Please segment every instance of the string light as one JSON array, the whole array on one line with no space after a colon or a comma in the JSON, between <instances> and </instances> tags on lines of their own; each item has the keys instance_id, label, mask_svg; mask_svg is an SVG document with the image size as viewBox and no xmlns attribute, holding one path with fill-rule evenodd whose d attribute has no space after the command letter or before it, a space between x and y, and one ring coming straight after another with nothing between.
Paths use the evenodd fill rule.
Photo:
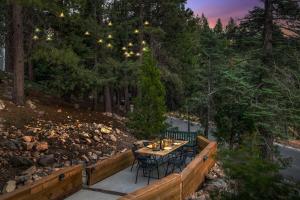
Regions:
<instances>
[{"instance_id":1,"label":"string light","mask_svg":"<svg viewBox=\"0 0 300 200\"><path fill-rule=\"evenodd\" d=\"M149 21L145 21L144 24L144 25L148 26L149 25Z\"/></svg>"},{"instance_id":2,"label":"string light","mask_svg":"<svg viewBox=\"0 0 300 200\"><path fill-rule=\"evenodd\" d=\"M146 41L143 40L142 43L142 45L146 45Z\"/></svg>"},{"instance_id":3,"label":"string light","mask_svg":"<svg viewBox=\"0 0 300 200\"><path fill-rule=\"evenodd\" d=\"M99 39L97 42L97 43L102 44L103 43L103 39Z\"/></svg>"},{"instance_id":4,"label":"string light","mask_svg":"<svg viewBox=\"0 0 300 200\"><path fill-rule=\"evenodd\" d=\"M89 31L86 31L84 34L84 35L89 36L90 35Z\"/></svg>"},{"instance_id":5,"label":"string light","mask_svg":"<svg viewBox=\"0 0 300 200\"><path fill-rule=\"evenodd\" d=\"M136 56L139 57L142 55L140 53L136 53Z\"/></svg>"},{"instance_id":6,"label":"string light","mask_svg":"<svg viewBox=\"0 0 300 200\"><path fill-rule=\"evenodd\" d=\"M63 12L62 11L59 15L60 18L64 18L65 16Z\"/></svg>"},{"instance_id":7,"label":"string light","mask_svg":"<svg viewBox=\"0 0 300 200\"><path fill-rule=\"evenodd\" d=\"M145 52L149 50L145 47L141 50Z\"/></svg>"},{"instance_id":8,"label":"string light","mask_svg":"<svg viewBox=\"0 0 300 200\"><path fill-rule=\"evenodd\" d=\"M111 21L108 23L108 26L112 26L113 25Z\"/></svg>"},{"instance_id":9,"label":"string light","mask_svg":"<svg viewBox=\"0 0 300 200\"><path fill-rule=\"evenodd\" d=\"M133 45L132 41L131 43L130 41L128 44L129 47L132 47Z\"/></svg>"},{"instance_id":10,"label":"string light","mask_svg":"<svg viewBox=\"0 0 300 200\"><path fill-rule=\"evenodd\" d=\"M112 39L113 37L110 33L108 36L108 39Z\"/></svg>"},{"instance_id":11,"label":"string light","mask_svg":"<svg viewBox=\"0 0 300 200\"><path fill-rule=\"evenodd\" d=\"M38 40L40 38L36 35L34 35L33 38L33 40Z\"/></svg>"},{"instance_id":12,"label":"string light","mask_svg":"<svg viewBox=\"0 0 300 200\"><path fill-rule=\"evenodd\" d=\"M138 34L139 32L138 28L137 30L136 28L134 31L135 34Z\"/></svg>"},{"instance_id":13,"label":"string light","mask_svg":"<svg viewBox=\"0 0 300 200\"><path fill-rule=\"evenodd\" d=\"M131 50L129 54L131 55L134 55L134 52L132 51Z\"/></svg>"},{"instance_id":14,"label":"string light","mask_svg":"<svg viewBox=\"0 0 300 200\"><path fill-rule=\"evenodd\" d=\"M46 39L48 41L52 41L52 37L48 35Z\"/></svg>"},{"instance_id":15,"label":"string light","mask_svg":"<svg viewBox=\"0 0 300 200\"><path fill-rule=\"evenodd\" d=\"M124 53L125 57L127 57L128 58L132 56L127 52Z\"/></svg>"},{"instance_id":16,"label":"string light","mask_svg":"<svg viewBox=\"0 0 300 200\"><path fill-rule=\"evenodd\" d=\"M35 30L36 33L39 33L40 31L39 27L38 29L37 27Z\"/></svg>"},{"instance_id":17,"label":"string light","mask_svg":"<svg viewBox=\"0 0 300 200\"><path fill-rule=\"evenodd\" d=\"M108 48L112 48L113 47L111 43L108 43L107 46Z\"/></svg>"},{"instance_id":18,"label":"string light","mask_svg":"<svg viewBox=\"0 0 300 200\"><path fill-rule=\"evenodd\" d=\"M126 47L122 47L122 50L125 51L128 49Z\"/></svg>"}]
</instances>

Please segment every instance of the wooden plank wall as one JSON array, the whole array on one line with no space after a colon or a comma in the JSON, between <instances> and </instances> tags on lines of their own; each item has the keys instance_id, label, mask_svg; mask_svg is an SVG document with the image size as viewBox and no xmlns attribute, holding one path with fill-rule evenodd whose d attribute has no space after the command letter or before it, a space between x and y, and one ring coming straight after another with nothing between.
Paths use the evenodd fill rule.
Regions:
<instances>
[{"instance_id":1,"label":"wooden plank wall","mask_svg":"<svg viewBox=\"0 0 300 200\"><path fill-rule=\"evenodd\" d=\"M168 176L146 187L140 189L125 196L120 198L119 200L133 200L131 199L138 200L181 200L181 178L180 174L174 174Z\"/></svg>"},{"instance_id":2,"label":"wooden plank wall","mask_svg":"<svg viewBox=\"0 0 300 200\"><path fill-rule=\"evenodd\" d=\"M170 200L168 199L177 200L183 200L191 194L195 192L205 180L205 176L214 165L215 161L214 157L217 150L217 146L216 142L211 142L203 137L199 136L198 141L199 147L201 151L192 162L188 164L186 168L179 174L175 173L168 176L156 182L138 190L125 196L120 198L119 200Z\"/></svg>"},{"instance_id":3,"label":"wooden plank wall","mask_svg":"<svg viewBox=\"0 0 300 200\"><path fill-rule=\"evenodd\" d=\"M100 161L93 165L87 167L86 170L88 179L87 183L88 185L92 185L126 168L132 164L134 159L133 152L130 150L127 151L119 154L103 161Z\"/></svg>"},{"instance_id":4,"label":"wooden plank wall","mask_svg":"<svg viewBox=\"0 0 300 200\"><path fill-rule=\"evenodd\" d=\"M83 169L81 165L77 165L60 170L50 175L35 182L31 185L25 186L11 193L4 194L0 198L0 200L61 200L78 191L82 188L82 169Z\"/></svg>"},{"instance_id":5,"label":"wooden plank wall","mask_svg":"<svg viewBox=\"0 0 300 200\"><path fill-rule=\"evenodd\" d=\"M215 142L211 142L205 149L201 151L191 163L183 170L181 174L182 188L182 199L184 199L197 190L202 184L205 180L205 176L214 165L215 163L215 154L217 149L217 145Z\"/></svg>"}]
</instances>

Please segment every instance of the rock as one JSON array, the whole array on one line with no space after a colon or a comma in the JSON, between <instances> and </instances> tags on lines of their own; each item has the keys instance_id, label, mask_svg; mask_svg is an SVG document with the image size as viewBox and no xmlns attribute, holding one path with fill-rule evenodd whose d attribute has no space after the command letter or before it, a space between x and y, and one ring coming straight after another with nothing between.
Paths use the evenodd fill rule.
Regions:
<instances>
[{"instance_id":1,"label":"rock","mask_svg":"<svg viewBox=\"0 0 300 200\"><path fill-rule=\"evenodd\" d=\"M31 100L27 100L26 103L26 105L30 107L31 109L35 110L37 108L35 104L34 106L34 104Z\"/></svg>"},{"instance_id":2,"label":"rock","mask_svg":"<svg viewBox=\"0 0 300 200\"><path fill-rule=\"evenodd\" d=\"M12 158L11 156L9 163L10 161L10 164L14 167L27 167L25 166L29 167L33 165L33 161L31 161L31 160L24 157L17 156L13 156Z\"/></svg>"},{"instance_id":3,"label":"rock","mask_svg":"<svg viewBox=\"0 0 300 200\"><path fill-rule=\"evenodd\" d=\"M33 141L33 139L34 141L33 136L24 136L22 137L23 141L28 143Z\"/></svg>"},{"instance_id":4,"label":"rock","mask_svg":"<svg viewBox=\"0 0 300 200\"><path fill-rule=\"evenodd\" d=\"M94 136L93 139L98 142L100 142L101 141L99 137L98 136Z\"/></svg>"},{"instance_id":5,"label":"rock","mask_svg":"<svg viewBox=\"0 0 300 200\"><path fill-rule=\"evenodd\" d=\"M89 138L85 138L86 142L89 144L93 143L92 142Z\"/></svg>"},{"instance_id":6,"label":"rock","mask_svg":"<svg viewBox=\"0 0 300 200\"><path fill-rule=\"evenodd\" d=\"M54 158L54 155L48 155L44 156L38 159L38 164L44 167L50 166L54 164L56 161Z\"/></svg>"},{"instance_id":7,"label":"rock","mask_svg":"<svg viewBox=\"0 0 300 200\"><path fill-rule=\"evenodd\" d=\"M16 176L15 179L16 183L17 181L17 184L23 184L32 178L32 176L30 175L24 175L20 176Z\"/></svg>"},{"instance_id":8,"label":"rock","mask_svg":"<svg viewBox=\"0 0 300 200\"><path fill-rule=\"evenodd\" d=\"M13 192L16 188L16 182L17 181L11 180L7 182L3 188L2 192L4 193L8 193Z\"/></svg>"},{"instance_id":9,"label":"rock","mask_svg":"<svg viewBox=\"0 0 300 200\"><path fill-rule=\"evenodd\" d=\"M34 143L28 142L24 142L23 145L25 149L25 150L30 151L33 149L34 145Z\"/></svg>"},{"instance_id":10,"label":"rock","mask_svg":"<svg viewBox=\"0 0 300 200\"><path fill-rule=\"evenodd\" d=\"M26 170L22 172L22 175L30 175L34 174L37 170L38 169L34 166L31 167Z\"/></svg>"},{"instance_id":11,"label":"rock","mask_svg":"<svg viewBox=\"0 0 300 200\"><path fill-rule=\"evenodd\" d=\"M88 154L90 158L90 159L95 160L97 160L98 157L97 154L90 152Z\"/></svg>"},{"instance_id":12,"label":"rock","mask_svg":"<svg viewBox=\"0 0 300 200\"><path fill-rule=\"evenodd\" d=\"M48 150L49 147L47 142L39 142L41 143L37 143L35 147L37 151L41 151L40 152Z\"/></svg>"},{"instance_id":13,"label":"rock","mask_svg":"<svg viewBox=\"0 0 300 200\"><path fill-rule=\"evenodd\" d=\"M117 139L114 135L110 135L110 140L114 142L118 141L117 140Z\"/></svg>"},{"instance_id":14,"label":"rock","mask_svg":"<svg viewBox=\"0 0 300 200\"><path fill-rule=\"evenodd\" d=\"M89 160L87 156L86 155L82 155L82 159L83 158L85 162L89 162Z\"/></svg>"},{"instance_id":15,"label":"rock","mask_svg":"<svg viewBox=\"0 0 300 200\"><path fill-rule=\"evenodd\" d=\"M3 101L1 99L0 102L0 110L4 110L5 109L5 105Z\"/></svg>"},{"instance_id":16,"label":"rock","mask_svg":"<svg viewBox=\"0 0 300 200\"><path fill-rule=\"evenodd\" d=\"M0 146L3 146L11 150L18 150L18 146L15 142L10 140L5 140L7 141L0 142ZM9 136L7 135L5 134L5 136Z\"/></svg>"},{"instance_id":17,"label":"rock","mask_svg":"<svg viewBox=\"0 0 300 200\"><path fill-rule=\"evenodd\" d=\"M111 129L106 127L102 127L101 130L102 133L109 134L111 133Z\"/></svg>"}]
</instances>

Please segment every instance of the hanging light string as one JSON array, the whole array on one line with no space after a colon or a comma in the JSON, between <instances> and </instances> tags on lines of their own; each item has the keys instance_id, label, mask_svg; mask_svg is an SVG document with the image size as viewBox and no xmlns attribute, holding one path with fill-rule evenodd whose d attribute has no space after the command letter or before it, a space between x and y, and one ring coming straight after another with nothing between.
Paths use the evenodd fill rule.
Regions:
<instances>
[{"instance_id":1,"label":"hanging light string","mask_svg":"<svg viewBox=\"0 0 300 200\"><path fill-rule=\"evenodd\" d=\"M133 50L129 50L134 47L134 46L133 42L128 42L127 47L125 46L122 47L122 51L124 52L125 57L129 58L135 55L135 56L140 57L141 55L140 51L135 53ZM46 41L51 41L53 40L54 32L53 30L49 30L47 31L46 32ZM39 35L38 35L41 31L41 29L37 27L36 27L34 31L34 34L32 38L35 41L40 39ZM148 48L146 46L147 44L145 40L143 40L140 45L142 46L140 48L142 52L144 52L148 51ZM114 47L110 41L107 42L106 47L110 49ZM58 15L59 18L65 18L65 14L62 10ZM103 45L104 41L101 37L97 40L97 44L101 45L102 43ZM136 29L133 30L133 33L139 35L137 34L142 34L140 30L136 28ZM150 22L146 20L145 22L144 20L143 26L146 27L150 25ZM108 41L113 39L113 36L110 32L107 36ZM107 23L108 28L109 27L112 27L113 25L112 21L110 19ZM84 33L85 36L91 36L91 35L90 31L86 30Z\"/></svg>"}]
</instances>

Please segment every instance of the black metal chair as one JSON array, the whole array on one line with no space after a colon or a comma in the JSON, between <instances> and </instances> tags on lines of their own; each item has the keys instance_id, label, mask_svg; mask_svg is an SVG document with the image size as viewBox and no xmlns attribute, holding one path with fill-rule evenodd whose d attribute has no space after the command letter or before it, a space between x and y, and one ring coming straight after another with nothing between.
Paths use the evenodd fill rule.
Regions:
<instances>
[{"instance_id":1,"label":"black metal chair","mask_svg":"<svg viewBox=\"0 0 300 200\"><path fill-rule=\"evenodd\" d=\"M187 155L185 156L188 158L194 159L197 154L197 145L191 145L193 146L187 145L183 147L183 153Z\"/></svg>"},{"instance_id":2,"label":"black metal chair","mask_svg":"<svg viewBox=\"0 0 300 200\"><path fill-rule=\"evenodd\" d=\"M171 155L169 158L168 163L167 161L167 166L165 174L166 177L168 174L169 165L170 166L172 166L172 170L171 173L173 173L175 169L179 168L180 170L181 171L182 171L182 167L186 165L187 154L185 153L183 148L180 148L176 153L176 154Z\"/></svg>"},{"instance_id":3,"label":"black metal chair","mask_svg":"<svg viewBox=\"0 0 300 200\"><path fill-rule=\"evenodd\" d=\"M148 156L143 156L136 152L139 148L137 144L133 144L132 148L131 149L132 152L134 156L134 160L131 167L131 171L132 171L135 164L136 164L138 156L139 157L146 157Z\"/></svg>"},{"instance_id":4,"label":"black metal chair","mask_svg":"<svg viewBox=\"0 0 300 200\"><path fill-rule=\"evenodd\" d=\"M158 177L158 179L160 178L159 171L159 160L149 157L142 157L138 156L137 159L138 163L138 167L137 170L135 183L137 183L139 171L141 168L143 171L143 175L145 178L145 172L147 172L148 180L148 184L149 184L151 176L151 174L156 168Z\"/></svg>"}]
</instances>

